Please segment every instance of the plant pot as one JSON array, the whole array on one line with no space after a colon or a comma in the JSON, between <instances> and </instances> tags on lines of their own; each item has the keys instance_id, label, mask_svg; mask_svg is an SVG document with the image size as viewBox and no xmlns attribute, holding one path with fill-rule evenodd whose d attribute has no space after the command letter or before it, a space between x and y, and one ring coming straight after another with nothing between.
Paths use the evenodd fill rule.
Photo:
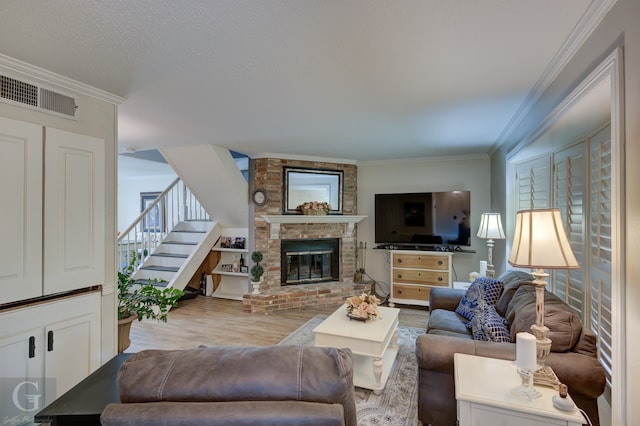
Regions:
<instances>
[{"instance_id":1,"label":"plant pot","mask_svg":"<svg viewBox=\"0 0 640 426\"><path fill-rule=\"evenodd\" d=\"M260 281L256 282L252 280L251 283L253 287L253 291L252 294L260 294L260 285L262 284L263 280L263 278L261 278Z\"/></svg>"},{"instance_id":2,"label":"plant pot","mask_svg":"<svg viewBox=\"0 0 640 426\"><path fill-rule=\"evenodd\" d=\"M131 342L130 339L130 329L133 321L137 319L137 315L135 314L123 319L118 320L118 353L121 353L129 347Z\"/></svg>"}]
</instances>

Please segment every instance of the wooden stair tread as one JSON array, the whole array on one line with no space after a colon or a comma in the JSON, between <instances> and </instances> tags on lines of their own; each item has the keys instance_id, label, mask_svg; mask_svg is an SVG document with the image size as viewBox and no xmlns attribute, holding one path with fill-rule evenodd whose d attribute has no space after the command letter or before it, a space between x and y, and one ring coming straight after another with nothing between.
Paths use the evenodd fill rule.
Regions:
<instances>
[{"instance_id":1,"label":"wooden stair tread","mask_svg":"<svg viewBox=\"0 0 640 426\"><path fill-rule=\"evenodd\" d=\"M168 272L176 272L180 269L178 267L162 266L151 265L149 266L144 266L139 269L142 270L163 271Z\"/></svg>"},{"instance_id":2,"label":"wooden stair tread","mask_svg":"<svg viewBox=\"0 0 640 426\"><path fill-rule=\"evenodd\" d=\"M196 245L199 243L193 242L174 241L163 241L162 244L166 244L185 245Z\"/></svg>"},{"instance_id":3,"label":"wooden stair tread","mask_svg":"<svg viewBox=\"0 0 640 426\"><path fill-rule=\"evenodd\" d=\"M150 256L161 257L180 258L186 259L190 256L186 254L166 253L155 253L155 252L150 255Z\"/></svg>"}]
</instances>

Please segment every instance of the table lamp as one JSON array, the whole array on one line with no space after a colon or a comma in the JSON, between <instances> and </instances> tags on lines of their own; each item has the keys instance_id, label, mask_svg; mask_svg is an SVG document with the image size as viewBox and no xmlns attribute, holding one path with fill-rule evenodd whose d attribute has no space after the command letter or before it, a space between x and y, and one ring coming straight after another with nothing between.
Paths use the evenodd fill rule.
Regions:
<instances>
[{"instance_id":1,"label":"table lamp","mask_svg":"<svg viewBox=\"0 0 640 426\"><path fill-rule=\"evenodd\" d=\"M531 326L531 332L536 338L536 361L541 368L534 373L534 384L556 387L559 383L558 378L550 367L544 365L551 348L551 340L546 336L549 329L544 324L544 290L547 284L545 278L549 276L543 269L575 269L580 267L576 259L566 235L559 209L536 209L517 212L513 242L511 251L508 261L512 266L535 269L533 283L536 288L536 323Z\"/></svg>"},{"instance_id":2,"label":"table lamp","mask_svg":"<svg viewBox=\"0 0 640 426\"><path fill-rule=\"evenodd\" d=\"M495 275L495 271L492 259L492 251L495 239L505 239L505 235L502 227L500 213L483 213L481 217L481 222L476 236L487 240L488 254L488 258L486 276L493 278Z\"/></svg>"}]
</instances>

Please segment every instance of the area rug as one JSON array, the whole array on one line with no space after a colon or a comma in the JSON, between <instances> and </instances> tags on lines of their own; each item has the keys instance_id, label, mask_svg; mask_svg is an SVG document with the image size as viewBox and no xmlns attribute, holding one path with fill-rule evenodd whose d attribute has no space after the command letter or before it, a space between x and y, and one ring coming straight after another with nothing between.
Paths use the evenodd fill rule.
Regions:
<instances>
[{"instance_id":1,"label":"area rug","mask_svg":"<svg viewBox=\"0 0 640 426\"><path fill-rule=\"evenodd\" d=\"M356 387L355 394L358 426L415 426L417 422L417 364L415 352L415 341L418 335L424 334L424 329L404 326L398 326L398 352L395 364L381 395L377 395L372 391ZM312 330L325 319L327 315L317 315L284 339L278 344L299 345L313 345L314 341Z\"/></svg>"}]
</instances>

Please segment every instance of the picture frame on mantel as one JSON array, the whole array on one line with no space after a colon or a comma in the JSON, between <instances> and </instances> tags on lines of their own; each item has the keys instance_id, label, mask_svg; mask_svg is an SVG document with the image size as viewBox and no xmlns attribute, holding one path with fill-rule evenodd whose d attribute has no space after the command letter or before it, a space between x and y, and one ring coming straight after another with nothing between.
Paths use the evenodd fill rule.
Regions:
<instances>
[{"instance_id":1,"label":"picture frame on mantel","mask_svg":"<svg viewBox=\"0 0 640 426\"><path fill-rule=\"evenodd\" d=\"M339 215L343 214L343 184L344 174L342 170L317 169L284 166L283 169L283 214L301 215L303 213L297 208L300 204L313 201L326 202L332 207L327 214L334 215Z\"/></svg>"}]
</instances>

